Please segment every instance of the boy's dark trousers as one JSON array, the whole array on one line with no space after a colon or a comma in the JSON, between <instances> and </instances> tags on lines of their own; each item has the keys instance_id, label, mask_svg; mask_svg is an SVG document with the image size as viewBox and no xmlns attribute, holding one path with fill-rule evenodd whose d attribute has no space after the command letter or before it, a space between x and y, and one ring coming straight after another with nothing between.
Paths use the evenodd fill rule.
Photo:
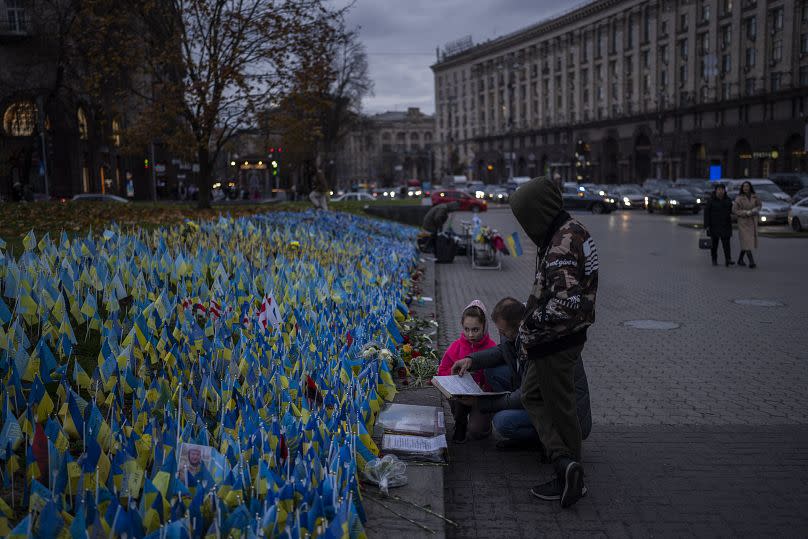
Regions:
<instances>
[{"instance_id":1,"label":"boy's dark trousers","mask_svg":"<svg viewBox=\"0 0 808 539\"><path fill-rule=\"evenodd\" d=\"M725 237L711 236L712 243L711 244L711 253L712 261L715 262L717 261L717 255L719 240L720 239L725 257L725 261L732 261L730 243L730 237L728 236Z\"/></svg>"},{"instance_id":2,"label":"boy's dark trousers","mask_svg":"<svg viewBox=\"0 0 808 539\"><path fill-rule=\"evenodd\" d=\"M579 462L581 458L581 429L578 418L574 374L576 362L583 348L583 344L542 357L527 359L521 388L523 406L527 411L545 449L550 462L554 463L561 458L569 458Z\"/></svg>"}]
</instances>

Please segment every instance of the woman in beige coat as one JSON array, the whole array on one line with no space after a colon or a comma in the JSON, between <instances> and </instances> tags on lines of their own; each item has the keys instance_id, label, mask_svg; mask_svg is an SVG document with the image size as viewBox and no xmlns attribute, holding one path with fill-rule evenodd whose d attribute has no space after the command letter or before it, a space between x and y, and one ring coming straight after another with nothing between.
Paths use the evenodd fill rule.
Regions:
<instances>
[{"instance_id":1,"label":"woman in beige coat","mask_svg":"<svg viewBox=\"0 0 808 539\"><path fill-rule=\"evenodd\" d=\"M738 262L738 266L745 266L744 258L745 254L749 260L749 268L757 267L751 250L757 248L757 225L758 217L762 203L756 195L753 187L751 183L747 181L741 185L740 192L733 204L733 212L737 217L740 241L740 256Z\"/></svg>"}]
</instances>

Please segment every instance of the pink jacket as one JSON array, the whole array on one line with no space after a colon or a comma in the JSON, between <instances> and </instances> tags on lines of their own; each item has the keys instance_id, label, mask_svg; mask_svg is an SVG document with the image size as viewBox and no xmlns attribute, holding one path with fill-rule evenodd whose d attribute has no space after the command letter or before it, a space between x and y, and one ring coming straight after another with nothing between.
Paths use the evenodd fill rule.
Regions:
<instances>
[{"instance_id":1,"label":"pink jacket","mask_svg":"<svg viewBox=\"0 0 808 539\"><path fill-rule=\"evenodd\" d=\"M451 344L444 354L438 369L438 375L443 376L447 376L452 374L451 370L453 364L473 353L488 349L496 346L496 344L486 332L479 342L473 343L463 335ZM484 376L483 370L479 370L471 375L480 387L486 390L490 390Z\"/></svg>"}]
</instances>

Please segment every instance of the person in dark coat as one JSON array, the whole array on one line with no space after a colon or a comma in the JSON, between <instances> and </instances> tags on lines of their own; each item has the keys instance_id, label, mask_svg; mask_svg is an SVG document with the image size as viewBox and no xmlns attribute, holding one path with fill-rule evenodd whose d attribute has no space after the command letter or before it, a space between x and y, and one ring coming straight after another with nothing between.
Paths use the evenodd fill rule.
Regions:
<instances>
[{"instance_id":1,"label":"person in dark coat","mask_svg":"<svg viewBox=\"0 0 808 539\"><path fill-rule=\"evenodd\" d=\"M712 265L717 265L717 253L719 241L721 242L723 248L725 259L725 263L727 267L734 265L731 254L730 240L732 233L732 225L731 218L733 206L732 202L726 194L726 188L722 183L715 186L712 196L708 201L704 209L704 227L707 234L712 239L711 248Z\"/></svg>"},{"instance_id":2,"label":"person in dark coat","mask_svg":"<svg viewBox=\"0 0 808 539\"><path fill-rule=\"evenodd\" d=\"M426 214L423 220L422 227L428 232L434 235L440 233L443 227L447 221L450 213L459 210L460 206L458 202L452 202L443 204L433 205Z\"/></svg>"}]
</instances>

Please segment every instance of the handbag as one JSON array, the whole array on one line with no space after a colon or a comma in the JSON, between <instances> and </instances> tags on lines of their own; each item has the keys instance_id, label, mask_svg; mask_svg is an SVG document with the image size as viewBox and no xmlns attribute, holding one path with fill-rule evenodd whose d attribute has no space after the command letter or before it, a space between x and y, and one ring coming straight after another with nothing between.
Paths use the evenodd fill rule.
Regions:
<instances>
[{"instance_id":1,"label":"handbag","mask_svg":"<svg viewBox=\"0 0 808 539\"><path fill-rule=\"evenodd\" d=\"M712 240L709 236L705 235L700 237L699 238L699 249L711 249L712 244Z\"/></svg>"}]
</instances>

